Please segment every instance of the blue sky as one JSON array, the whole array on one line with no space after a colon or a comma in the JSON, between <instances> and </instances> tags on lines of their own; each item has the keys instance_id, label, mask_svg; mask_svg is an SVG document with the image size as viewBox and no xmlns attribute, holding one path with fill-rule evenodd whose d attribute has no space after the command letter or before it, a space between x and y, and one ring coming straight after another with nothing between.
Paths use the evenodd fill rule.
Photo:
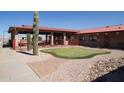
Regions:
<instances>
[{"instance_id":1,"label":"blue sky","mask_svg":"<svg viewBox=\"0 0 124 93\"><path fill-rule=\"evenodd\" d=\"M97 11L96 13L95 11L89 12L84 11L86 12L81 11L79 13L78 11L74 12L75 11L71 12L67 11L68 12L56 11L43 11L41 12L40 13L40 25L43 26L63 28L78 29L92 28L95 27L111 25L124 24L124 12L101 12ZM13 11L7 12L2 12L1 10L0 15L0 36L2 36L4 30L6 35L7 35L7 31L9 27L9 26L13 26L28 25L32 25L33 21L33 12L21 12L23 11L15 12L11 12Z\"/></svg>"}]
</instances>

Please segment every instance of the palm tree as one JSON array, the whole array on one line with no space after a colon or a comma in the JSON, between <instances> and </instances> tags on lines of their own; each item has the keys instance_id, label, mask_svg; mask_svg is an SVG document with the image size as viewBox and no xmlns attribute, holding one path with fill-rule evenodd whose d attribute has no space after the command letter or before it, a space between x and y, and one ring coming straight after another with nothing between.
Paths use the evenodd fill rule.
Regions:
<instances>
[{"instance_id":1,"label":"palm tree","mask_svg":"<svg viewBox=\"0 0 124 93\"><path fill-rule=\"evenodd\" d=\"M39 23L39 12L37 11L35 11L34 14L33 27L33 55L38 55L38 45L39 31L38 25Z\"/></svg>"}]
</instances>

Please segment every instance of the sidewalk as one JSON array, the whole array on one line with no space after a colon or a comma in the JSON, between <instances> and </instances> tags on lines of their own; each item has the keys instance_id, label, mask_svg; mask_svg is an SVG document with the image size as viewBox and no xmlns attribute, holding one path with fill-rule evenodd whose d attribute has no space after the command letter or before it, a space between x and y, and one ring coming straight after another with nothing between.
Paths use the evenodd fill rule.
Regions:
<instances>
[{"instance_id":1,"label":"sidewalk","mask_svg":"<svg viewBox=\"0 0 124 93\"><path fill-rule=\"evenodd\" d=\"M28 67L26 63L28 63L23 61L26 61L25 58L27 56L21 57L20 58L21 54L20 54L15 51L8 48L4 48L6 49L2 49L0 55L0 61L1 59L0 66L0 81L4 81L8 82L7 81L11 82L15 81L13 82L20 82L24 81L22 82L28 81L26 82L31 81L33 82L34 81L40 81L40 80L34 72Z\"/></svg>"}]
</instances>

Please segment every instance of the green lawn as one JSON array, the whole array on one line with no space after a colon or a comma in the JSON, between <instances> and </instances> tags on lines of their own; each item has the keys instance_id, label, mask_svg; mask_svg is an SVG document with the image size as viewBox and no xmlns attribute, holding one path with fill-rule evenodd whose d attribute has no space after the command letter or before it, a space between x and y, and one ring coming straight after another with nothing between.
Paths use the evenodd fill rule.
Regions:
<instances>
[{"instance_id":1,"label":"green lawn","mask_svg":"<svg viewBox=\"0 0 124 93\"><path fill-rule=\"evenodd\" d=\"M87 49L76 47L73 48L60 48L46 49L40 51L42 52L49 53L53 55L54 56L62 58L73 59L75 59L88 58L98 55L104 54L108 54L111 52L100 50L101 49L97 50L91 49Z\"/></svg>"}]
</instances>

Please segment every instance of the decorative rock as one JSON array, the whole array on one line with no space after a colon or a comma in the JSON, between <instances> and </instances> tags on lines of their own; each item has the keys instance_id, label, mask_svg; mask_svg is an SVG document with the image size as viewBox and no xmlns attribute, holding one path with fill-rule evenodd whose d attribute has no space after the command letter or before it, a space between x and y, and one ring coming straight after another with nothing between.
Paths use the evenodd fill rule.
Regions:
<instances>
[{"instance_id":1,"label":"decorative rock","mask_svg":"<svg viewBox=\"0 0 124 93\"><path fill-rule=\"evenodd\" d=\"M121 58L114 58L110 59L107 61L105 61L101 60L97 62L91 67L89 69L90 73L89 71L88 77L87 75L86 78L83 80L86 81L93 81L99 77L100 77L112 71L117 69L122 66L124 66L124 57L119 57Z\"/></svg>"}]
</instances>

